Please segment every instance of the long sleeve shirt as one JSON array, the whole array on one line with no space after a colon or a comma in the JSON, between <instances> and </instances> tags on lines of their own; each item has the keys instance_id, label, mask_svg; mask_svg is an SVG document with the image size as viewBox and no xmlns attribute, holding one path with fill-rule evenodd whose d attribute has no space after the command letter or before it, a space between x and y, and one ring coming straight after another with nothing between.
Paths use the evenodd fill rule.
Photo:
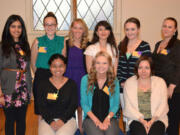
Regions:
<instances>
[{"instance_id":1,"label":"long sleeve shirt","mask_svg":"<svg viewBox=\"0 0 180 135\"><path fill-rule=\"evenodd\" d=\"M65 123L71 118L74 116L76 108L77 108L78 100L77 91L77 87L74 81L70 79L58 90L48 79L41 82L38 86L38 92L39 90L38 97L38 105L40 113L40 114L45 121L49 124L56 119L60 119ZM54 96L52 95L55 94Z\"/></svg>"}]
</instances>

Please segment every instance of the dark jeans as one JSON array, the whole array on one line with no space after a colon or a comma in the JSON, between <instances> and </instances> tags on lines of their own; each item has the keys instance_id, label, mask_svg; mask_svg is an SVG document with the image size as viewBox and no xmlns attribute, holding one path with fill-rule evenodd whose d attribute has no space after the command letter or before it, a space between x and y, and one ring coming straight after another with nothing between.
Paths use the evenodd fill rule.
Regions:
<instances>
[{"instance_id":1,"label":"dark jeans","mask_svg":"<svg viewBox=\"0 0 180 135\"><path fill-rule=\"evenodd\" d=\"M171 99L168 100L169 108L168 119L169 117L169 125L167 129L167 131L168 135L179 135L179 131L180 117L180 104L179 106L180 100L180 93L174 93Z\"/></svg>"},{"instance_id":2,"label":"dark jeans","mask_svg":"<svg viewBox=\"0 0 180 135\"><path fill-rule=\"evenodd\" d=\"M158 121L154 122L150 129L149 133L147 134L143 124L138 121L136 121L134 120L130 125L130 135L164 135L165 133L165 127L164 123L163 123L160 121Z\"/></svg>"},{"instance_id":3,"label":"dark jeans","mask_svg":"<svg viewBox=\"0 0 180 135\"><path fill-rule=\"evenodd\" d=\"M33 84L33 88L34 102L34 108L35 114L39 115L37 114L39 114L38 103L37 105L38 91L38 85L40 82L41 81L45 79L49 79L50 76L51 78L51 74L49 70L50 69L47 69L37 68L35 75Z\"/></svg>"},{"instance_id":4,"label":"dark jeans","mask_svg":"<svg viewBox=\"0 0 180 135\"><path fill-rule=\"evenodd\" d=\"M17 107L11 108L2 108L4 109L5 117L6 117L5 124L5 134L8 135L14 135L14 125L16 121L16 135L25 135L26 125L26 118L27 106L28 105L24 106L16 108Z\"/></svg>"}]
</instances>

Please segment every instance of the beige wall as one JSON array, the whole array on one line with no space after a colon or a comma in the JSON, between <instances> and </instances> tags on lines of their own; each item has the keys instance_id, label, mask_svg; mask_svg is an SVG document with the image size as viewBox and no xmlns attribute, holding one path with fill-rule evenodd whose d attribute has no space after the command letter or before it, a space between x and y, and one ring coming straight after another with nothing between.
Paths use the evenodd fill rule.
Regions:
<instances>
[{"instance_id":1,"label":"beige wall","mask_svg":"<svg viewBox=\"0 0 180 135\"><path fill-rule=\"evenodd\" d=\"M123 33L123 24L127 18L134 16L140 19L142 27L141 28L141 38L146 41L147 41L151 44L152 50L154 47L155 42L161 39L161 33L160 33L162 21L165 17L170 16L172 16L176 18L180 26L180 14L179 16L180 10L179 6L180 4L180 0L117 0L119 5L117 10L119 14L120 17L116 18L118 28L121 29L119 33L118 30L115 30L115 34L118 42L119 42L119 40L123 38L124 34ZM33 39L37 36L38 36L44 33L33 32L31 28L31 17L32 15L31 10L32 12L31 5L31 0L0 0L0 36L1 38L2 31L6 20L9 15L14 14L18 14L22 16L25 21L27 27L28 35L30 43L32 43Z\"/></svg>"}]
</instances>

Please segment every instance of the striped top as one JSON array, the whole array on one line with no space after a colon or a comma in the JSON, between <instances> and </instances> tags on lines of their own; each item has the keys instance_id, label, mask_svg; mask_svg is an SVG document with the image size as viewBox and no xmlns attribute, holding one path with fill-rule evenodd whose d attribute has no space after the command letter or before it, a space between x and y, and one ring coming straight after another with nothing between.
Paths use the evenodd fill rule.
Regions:
<instances>
[{"instance_id":1,"label":"striped top","mask_svg":"<svg viewBox=\"0 0 180 135\"><path fill-rule=\"evenodd\" d=\"M121 56L119 55L118 67L117 71L117 75L120 85L123 81L124 82L130 77L134 75L134 67L136 63L136 62L139 58L139 57L144 55L148 56L152 56L151 55L150 45L147 42L143 41L142 41L136 49L131 55L128 59L127 59L126 55ZM123 92L123 88L121 87L120 86L120 90L121 94ZM119 53L121 53L120 51Z\"/></svg>"}]
</instances>

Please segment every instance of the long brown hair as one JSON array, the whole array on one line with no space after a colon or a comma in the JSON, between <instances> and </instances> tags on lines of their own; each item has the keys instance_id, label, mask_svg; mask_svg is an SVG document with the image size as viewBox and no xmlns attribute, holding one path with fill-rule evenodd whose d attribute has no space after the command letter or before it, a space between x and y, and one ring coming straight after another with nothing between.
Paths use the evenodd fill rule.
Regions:
<instances>
[{"instance_id":1,"label":"long brown hair","mask_svg":"<svg viewBox=\"0 0 180 135\"><path fill-rule=\"evenodd\" d=\"M129 40L127 36L125 36L123 40L119 43L118 48L120 53L120 57L121 56L125 55L127 51L127 47ZM132 17L128 19L127 19L125 23L124 22L124 27L125 29L125 25L128 23L132 23L136 24L137 28L140 29L140 22L137 18L133 17Z\"/></svg>"},{"instance_id":2,"label":"long brown hair","mask_svg":"<svg viewBox=\"0 0 180 135\"><path fill-rule=\"evenodd\" d=\"M84 31L82 37L81 44L80 48L83 49L85 49L89 40L88 37L88 28L86 24L83 20L78 18L79 19L76 19L72 22L70 28L69 33L68 37L69 35L69 45L72 46L73 46L74 39L73 38L72 28L76 22L77 23L81 24L81 26L82 26Z\"/></svg>"},{"instance_id":3,"label":"long brown hair","mask_svg":"<svg viewBox=\"0 0 180 135\"><path fill-rule=\"evenodd\" d=\"M111 95L113 95L115 86L114 82L115 80L115 74L113 69L112 60L111 56L106 52L100 51L102 52L97 53L95 57L92 62L92 66L90 70L90 72L88 76L88 87L87 91L88 93L90 89L93 94L93 91L94 85L97 81L97 72L95 68L96 60L99 56L105 56L103 57L107 58L109 65L109 67L107 73L107 84L109 88L110 86L110 91Z\"/></svg>"}]
</instances>

